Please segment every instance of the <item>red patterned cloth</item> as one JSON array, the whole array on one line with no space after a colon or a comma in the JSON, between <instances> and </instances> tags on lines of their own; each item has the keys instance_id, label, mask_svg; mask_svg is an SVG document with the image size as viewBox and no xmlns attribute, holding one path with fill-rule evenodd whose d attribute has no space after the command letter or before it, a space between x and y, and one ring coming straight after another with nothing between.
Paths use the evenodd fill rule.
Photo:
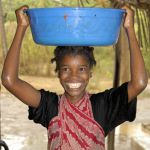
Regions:
<instances>
[{"instance_id":1,"label":"red patterned cloth","mask_svg":"<svg viewBox=\"0 0 150 150\"><path fill-rule=\"evenodd\" d=\"M77 103L75 104L70 103L70 101L66 99L65 95L62 95L60 100L59 103L59 111L58 116L55 117L50 121L48 129L48 149L51 150L103 150L105 149L104 140L104 132L101 126L95 121L93 116L92 109L89 97L89 94L85 93L84 98Z\"/></svg>"}]
</instances>

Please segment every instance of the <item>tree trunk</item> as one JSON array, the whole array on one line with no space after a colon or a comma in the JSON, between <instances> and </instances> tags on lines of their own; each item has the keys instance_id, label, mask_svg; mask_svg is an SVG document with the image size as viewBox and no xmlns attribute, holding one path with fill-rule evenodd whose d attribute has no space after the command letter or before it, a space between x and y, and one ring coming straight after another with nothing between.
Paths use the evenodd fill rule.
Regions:
<instances>
[{"instance_id":1,"label":"tree trunk","mask_svg":"<svg viewBox=\"0 0 150 150\"><path fill-rule=\"evenodd\" d=\"M114 76L113 87L118 87L120 83L120 77L122 83L128 81L129 79L129 73L130 69L129 65L130 67L129 58L129 50L128 41L125 33L123 28L121 28L120 35L117 43L115 49L115 65ZM107 146L108 150L114 150L115 148L115 128L108 136Z\"/></svg>"},{"instance_id":2,"label":"tree trunk","mask_svg":"<svg viewBox=\"0 0 150 150\"><path fill-rule=\"evenodd\" d=\"M115 144L114 146L115 142L115 137L114 139L115 135L115 128L114 130L110 132L107 138L107 150L114 150L115 148Z\"/></svg>"},{"instance_id":3,"label":"tree trunk","mask_svg":"<svg viewBox=\"0 0 150 150\"><path fill-rule=\"evenodd\" d=\"M3 53L2 51L3 60L5 58L7 51L7 47L6 34L4 24L3 14L2 5L2 1L0 0L0 31L1 35L0 33L1 37L2 47Z\"/></svg>"},{"instance_id":4,"label":"tree trunk","mask_svg":"<svg viewBox=\"0 0 150 150\"><path fill-rule=\"evenodd\" d=\"M115 88L119 86L120 76L121 58L120 60L121 55L122 37L120 36L117 43L115 47L115 63L114 67L115 66L114 70L114 74L113 87ZM115 129L109 133L107 141L107 149L110 150L114 150L115 148Z\"/></svg>"},{"instance_id":5,"label":"tree trunk","mask_svg":"<svg viewBox=\"0 0 150 150\"><path fill-rule=\"evenodd\" d=\"M121 63L120 77L121 83L123 83L129 81L130 77L130 60L129 47L128 40L125 32L123 28L121 30L121 44L120 42L121 46L120 44L121 48L121 57L120 55Z\"/></svg>"}]
</instances>

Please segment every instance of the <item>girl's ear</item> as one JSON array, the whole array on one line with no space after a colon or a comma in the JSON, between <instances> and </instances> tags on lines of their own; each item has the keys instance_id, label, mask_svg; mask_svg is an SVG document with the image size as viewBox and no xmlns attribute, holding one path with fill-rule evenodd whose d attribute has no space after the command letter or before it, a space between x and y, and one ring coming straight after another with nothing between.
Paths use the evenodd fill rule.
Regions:
<instances>
[{"instance_id":1,"label":"girl's ear","mask_svg":"<svg viewBox=\"0 0 150 150\"><path fill-rule=\"evenodd\" d=\"M56 77L60 78L59 77L59 69L56 73L55 71Z\"/></svg>"}]
</instances>

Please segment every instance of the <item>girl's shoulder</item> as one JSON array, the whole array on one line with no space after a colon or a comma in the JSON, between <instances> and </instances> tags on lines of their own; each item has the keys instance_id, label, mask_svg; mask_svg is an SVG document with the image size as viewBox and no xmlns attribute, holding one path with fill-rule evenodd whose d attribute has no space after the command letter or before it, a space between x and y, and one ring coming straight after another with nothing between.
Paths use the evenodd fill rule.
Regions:
<instances>
[{"instance_id":1,"label":"girl's shoulder","mask_svg":"<svg viewBox=\"0 0 150 150\"><path fill-rule=\"evenodd\" d=\"M51 101L51 103L53 103L58 104L59 96L57 93L53 92L43 89L40 90L41 96L41 100L47 101Z\"/></svg>"},{"instance_id":2,"label":"girl's shoulder","mask_svg":"<svg viewBox=\"0 0 150 150\"><path fill-rule=\"evenodd\" d=\"M90 100L93 101L99 101L104 99L105 91L97 93L89 94L90 96Z\"/></svg>"}]
</instances>

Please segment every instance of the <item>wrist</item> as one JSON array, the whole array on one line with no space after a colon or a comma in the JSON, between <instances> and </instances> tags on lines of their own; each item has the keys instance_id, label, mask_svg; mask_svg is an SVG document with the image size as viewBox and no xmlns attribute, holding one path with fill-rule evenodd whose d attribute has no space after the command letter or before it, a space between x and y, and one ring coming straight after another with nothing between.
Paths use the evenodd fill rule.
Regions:
<instances>
[{"instance_id":1,"label":"wrist","mask_svg":"<svg viewBox=\"0 0 150 150\"><path fill-rule=\"evenodd\" d=\"M18 24L17 27L19 29L26 30L28 26L26 26Z\"/></svg>"},{"instance_id":2,"label":"wrist","mask_svg":"<svg viewBox=\"0 0 150 150\"><path fill-rule=\"evenodd\" d=\"M124 28L128 31L133 31L134 30L134 26L128 26L130 27L126 27Z\"/></svg>"},{"instance_id":3,"label":"wrist","mask_svg":"<svg viewBox=\"0 0 150 150\"><path fill-rule=\"evenodd\" d=\"M26 31L27 27L21 25L17 25L16 32L16 33L21 34L23 34L24 35Z\"/></svg>"},{"instance_id":4,"label":"wrist","mask_svg":"<svg viewBox=\"0 0 150 150\"><path fill-rule=\"evenodd\" d=\"M125 28L125 29L128 34L131 33L135 33L135 31L134 27L127 27L129 28Z\"/></svg>"},{"instance_id":5,"label":"wrist","mask_svg":"<svg viewBox=\"0 0 150 150\"><path fill-rule=\"evenodd\" d=\"M133 28L128 28L126 29L126 33L127 35L129 40L133 42L136 38L136 36L135 29Z\"/></svg>"}]
</instances>

